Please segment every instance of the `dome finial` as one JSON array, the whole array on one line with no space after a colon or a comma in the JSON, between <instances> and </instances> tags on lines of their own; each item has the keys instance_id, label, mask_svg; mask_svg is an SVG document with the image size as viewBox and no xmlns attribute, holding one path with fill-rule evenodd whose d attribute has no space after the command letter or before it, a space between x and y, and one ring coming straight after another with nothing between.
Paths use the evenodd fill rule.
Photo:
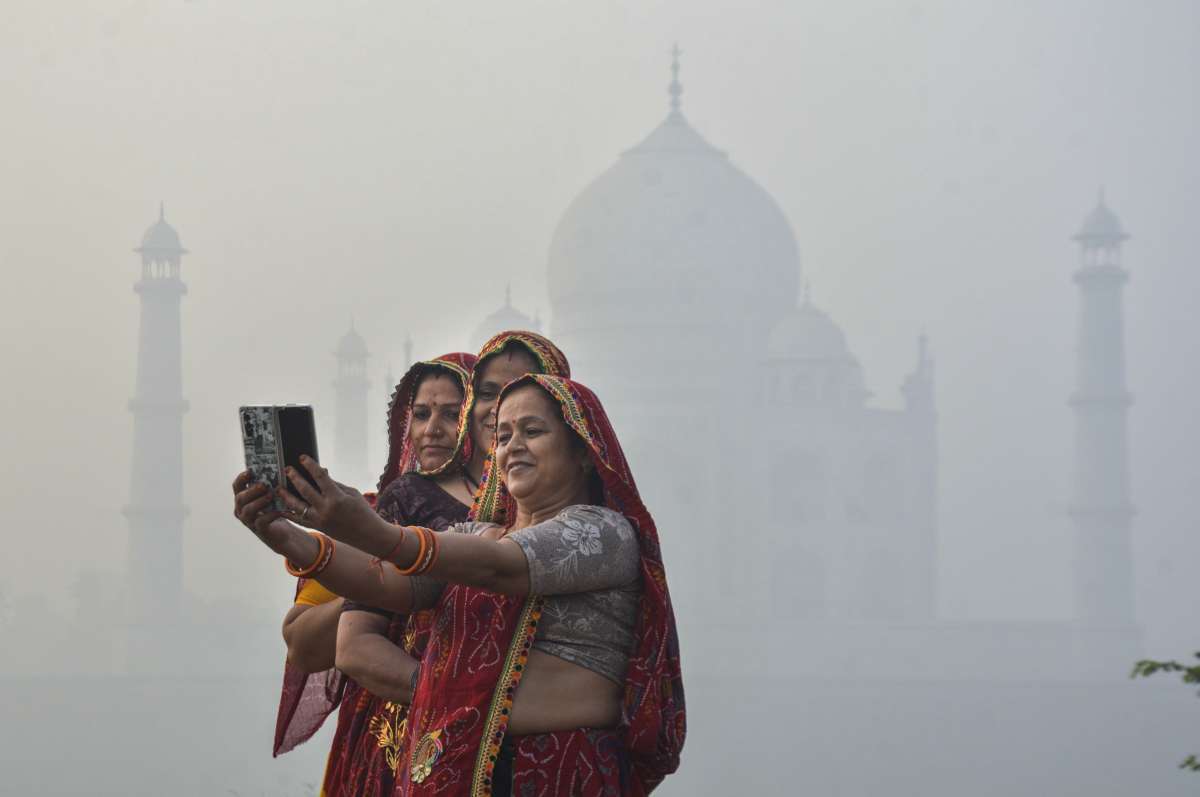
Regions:
<instances>
[{"instance_id":1,"label":"dome finial","mask_svg":"<svg viewBox=\"0 0 1200 797\"><path fill-rule=\"evenodd\" d=\"M506 284L505 307L510 308L512 307L511 296L511 281Z\"/></svg>"},{"instance_id":2,"label":"dome finial","mask_svg":"<svg viewBox=\"0 0 1200 797\"><path fill-rule=\"evenodd\" d=\"M811 281L805 280L803 284L802 293L802 301L804 305L811 305Z\"/></svg>"},{"instance_id":3,"label":"dome finial","mask_svg":"<svg viewBox=\"0 0 1200 797\"><path fill-rule=\"evenodd\" d=\"M672 115L681 113L681 97L683 90L681 83L679 81L679 71L680 67L679 58L682 52L677 43L673 46L671 67L672 75L672 80L669 86L668 91L670 98L670 107Z\"/></svg>"},{"instance_id":4,"label":"dome finial","mask_svg":"<svg viewBox=\"0 0 1200 797\"><path fill-rule=\"evenodd\" d=\"M165 221L165 203L160 199L160 222Z\"/></svg>"}]
</instances>

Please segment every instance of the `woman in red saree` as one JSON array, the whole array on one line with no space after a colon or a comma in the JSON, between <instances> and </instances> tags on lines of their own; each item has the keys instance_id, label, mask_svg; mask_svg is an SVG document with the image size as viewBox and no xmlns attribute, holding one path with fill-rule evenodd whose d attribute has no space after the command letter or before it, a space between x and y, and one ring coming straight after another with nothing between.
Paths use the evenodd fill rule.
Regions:
<instances>
[{"instance_id":1,"label":"woman in red saree","mask_svg":"<svg viewBox=\"0 0 1200 797\"><path fill-rule=\"evenodd\" d=\"M436 600L437 614L423 660L408 724L409 754L396 793L411 795L571 794L594 795L646 794L678 766L685 728L678 644L656 532L599 400L586 388L565 378L529 375L505 388L499 407L497 444L473 511L476 520L440 534L379 524L360 499L341 490L317 464L305 462L321 490L298 484L307 503L291 499L292 516L356 548L335 548L323 535L302 531L266 509L271 497L260 491L239 493L235 507L265 543L294 562L314 562L331 588L348 593L361 591L404 610ZM365 550L421 577L409 578L390 568L374 583L363 576L370 562Z\"/></svg>"},{"instance_id":2,"label":"woman in red saree","mask_svg":"<svg viewBox=\"0 0 1200 797\"><path fill-rule=\"evenodd\" d=\"M414 364L396 386L388 411L389 457L373 500L377 512L391 523L419 523L442 529L465 518L482 469L481 448L458 434L463 405L476 357L465 353L454 353ZM335 669L311 673L289 660L286 665L277 721L275 755L286 752L311 737L335 708L341 707L322 790L327 797L376 793L368 790L366 785L383 779L376 774L386 767L387 746L376 743L384 734L383 723L396 721L397 707L373 695ZM395 642L404 631L406 618L348 603L338 610L364 615L374 631ZM297 585L297 605L327 605L338 597L315 581L301 578ZM321 640L330 646L329 658L333 658L332 640ZM380 733L370 735L373 726Z\"/></svg>"}]
</instances>

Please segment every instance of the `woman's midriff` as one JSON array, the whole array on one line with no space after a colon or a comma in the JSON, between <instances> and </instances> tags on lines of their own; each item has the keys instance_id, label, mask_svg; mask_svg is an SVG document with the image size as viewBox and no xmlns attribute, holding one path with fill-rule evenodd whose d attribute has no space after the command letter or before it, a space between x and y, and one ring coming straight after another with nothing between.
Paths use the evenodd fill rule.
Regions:
<instances>
[{"instance_id":1,"label":"woman's midriff","mask_svg":"<svg viewBox=\"0 0 1200 797\"><path fill-rule=\"evenodd\" d=\"M508 732L514 735L526 735L584 728L608 728L616 726L620 718L622 688L608 678L552 655L534 649L529 656L525 672L515 695Z\"/></svg>"}]
</instances>

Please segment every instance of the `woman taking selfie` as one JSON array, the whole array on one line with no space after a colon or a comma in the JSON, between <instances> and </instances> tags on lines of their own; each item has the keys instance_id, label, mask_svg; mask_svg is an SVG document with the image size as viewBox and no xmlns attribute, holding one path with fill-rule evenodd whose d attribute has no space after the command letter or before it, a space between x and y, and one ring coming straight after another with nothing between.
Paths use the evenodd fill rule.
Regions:
<instances>
[{"instance_id":1,"label":"woman taking selfie","mask_svg":"<svg viewBox=\"0 0 1200 797\"><path fill-rule=\"evenodd\" d=\"M388 411L389 459L380 483L375 507L380 516L394 523L418 523L441 529L465 518L482 469L483 449L458 437L458 421L475 359L471 354L453 353L413 365L396 386ZM339 616L343 611L370 607L343 606L342 600L312 579L298 578L296 604L285 620L284 632L289 648L276 732L275 755L285 752L311 737L333 709L341 705L325 780L325 795L360 794L365 774L381 756L352 756L354 717L370 698L355 681L347 682L338 670L332 669ZM366 624L385 631L393 618L403 631L401 618L382 617L372 611ZM235 484L235 492L248 478L243 473ZM307 651L308 656L297 662L296 650ZM344 782L357 790L346 790L334 785ZM314 662L327 668L314 673Z\"/></svg>"},{"instance_id":2,"label":"woman taking selfie","mask_svg":"<svg viewBox=\"0 0 1200 797\"><path fill-rule=\"evenodd\" d=\"M304 563L331 590L403 611L436 606L430 640L423 655L407 726L408 753L400 768L400 794L646 794L677 767L684 736L684 707L677 638L654 523L645 509L604 410L590 389L566 379L538 374L508 384L498 399L496 444L470 521L441 533L385 523L355 492L339 485L315 462L304 460L315 487L294 471L288 473L304 500L287 495L288 516L326 534L301 530L271 508L266 488L244 490L235 498L236 510L266 544L293 563Z\"/></svg>"}]
</instances>

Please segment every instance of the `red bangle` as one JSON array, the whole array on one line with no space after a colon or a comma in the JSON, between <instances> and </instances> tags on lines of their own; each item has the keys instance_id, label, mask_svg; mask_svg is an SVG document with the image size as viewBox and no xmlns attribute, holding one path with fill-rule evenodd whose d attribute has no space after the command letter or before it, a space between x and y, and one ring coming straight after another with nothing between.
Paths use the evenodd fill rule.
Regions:
<instances>
[{"instance_id":1,"label":"red bangle","mask_svg":"<svg viewBox=\"0 0 1200 797\"><path fill-rule=\"evenodd\" d=\"M373 558L370 563L372 567L379 568L382 562L387 562L391 563L392 558L396 553L404 541L405 533L405 526L398 525L400 536L388 553L382 556Z\"/></svg>"}]
</instances>

